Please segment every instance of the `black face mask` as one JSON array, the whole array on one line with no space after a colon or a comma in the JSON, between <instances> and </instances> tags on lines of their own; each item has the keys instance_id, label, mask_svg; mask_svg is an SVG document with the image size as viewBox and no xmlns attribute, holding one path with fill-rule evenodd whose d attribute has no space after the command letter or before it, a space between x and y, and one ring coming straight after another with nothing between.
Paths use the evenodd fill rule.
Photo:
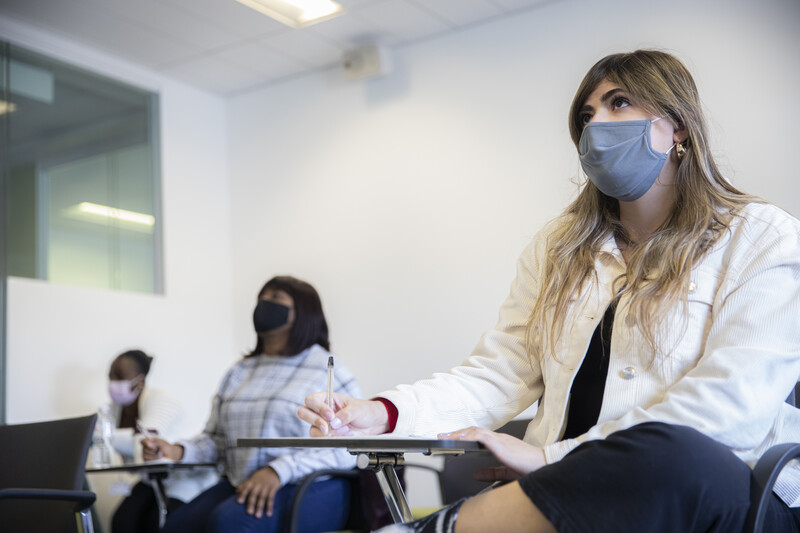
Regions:
<instances>
[{"instance_id":1,"label":"black face mask","mask_svg":"<svg viewBox=\"0 0 800 533\"><path fill-rule=\"evenodd\" d=\"M274 302L262 300L258 302L253 314L253 321L256 332L262 333L268 332L286 324L288 320L290 308Z\"/></svg>"}]
</instances>

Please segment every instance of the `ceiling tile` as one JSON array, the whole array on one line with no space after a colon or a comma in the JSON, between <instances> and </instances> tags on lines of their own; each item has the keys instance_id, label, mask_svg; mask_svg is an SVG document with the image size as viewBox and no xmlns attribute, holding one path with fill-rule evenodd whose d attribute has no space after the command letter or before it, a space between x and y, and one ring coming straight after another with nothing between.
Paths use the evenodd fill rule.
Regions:
<instances>
[{"instance_id":1,"label":"ceiling tile","mask_svg":"<svg viewBox=\"0 0 800 533\"><path fill-rule=\"evenodd\" d=\"M276 79L295 74L308 67L295 59L288 57L260 42L248 42L215 53L209 57L251 72L269 74Z\"/></svg>"},{"instance_id":2,"label":"ceiling tile","mask_svg":"<svg viewBox=\"0 0 800 533\"><path fill-rule=\"evenodd\" d=\"M106 9L96 9L88 0L71 0L67 2L61 2L50 0L27 0L23 2L3 2L3 11L61 35L69 37L109 53L149 66L157 65L161 61L174 60L192 53L193 49L191 45L176 41L168 34L145 27L127 18L121 17Z\"/></svg>"},{"instance_id":3,"label":"ceiling tile","mask_svg":"<svg viewBox=\"0 0 800 533\"><path fill-rule=\"evenodd\" d=\"M304 29L302 31L315 34L335 43L344 49L348 49L361 44L377 42L388 45L396 44L396 39L389 39L382 36L380 31L366 19L358 18L354 13L358 12L355 8L341 16L324 21Z\"/></svg>"},{"instance_id":4,"label":"ceiling tile","mask_svg":"<svg viewBox=\"0 0 800 533\"><path fill-rule=\"evenodd\" d=\"M241 38L237 35L235 30L230 30L219 25L204 17L198 15L198 9L194 7L188 7L159 0L136 0L136 9L130 9L130 0L83 0L94 10L105 10L123 19L127 19L134 24L139 24L144 28L148 28L163 35L169 35L174 41L188 44L202 50L211 49L229 44Z\"/></svg>"},{"instance_id":5,"label":"ceiling tile","mask_svg":"<svg viewBox=\"0 0 800 533\"><path fill-rule=\"evenodd\" d=\"M460 0L456 2L452 0L416 0L415 2L420 8L434 13L442 19L447 21L453 26L460 27L503 14L503 10L498 5L494 4L487 0Z\"/></svg>"},{"instance_id":6,"label":"ceiling tile","mask_svg":"<svg viewBox=\"0 0 800 533\"><path fill-rule=\"evenodd\" d=\"M346 11L349 10L373 3L379 2L382 0L333 0L340 4Z\"/></svg>"},{"instance_id":7,"label":"ceiling tile","mask_svg":"<svg viewBox=\"0 0 800 533\"><path fill-rule=\"evenodd\" d=\"M265 38L259 41L273 49L287 56L295 59L310 67L319 67L340 61L344 50L342 46L323 39L316 35L302 30L296 30Z\"/></svg>"},{"instance_id":8,"label":"ceiling tile","mask_svg":"<svg viewBox=\"0 0 800 533\"><path fill-rule=\"evenodd\" d=\"M352 10L352 16L364 19L372 23L375 27L392 36L400 43L405 43L424 38L431 35L447 31L450 27L433 15L421 9L415 5L401 0L387 0L366 5L361 8Z\"/></svg>"},{"instance_id":9,"label":"ceiling tile","mask_svg":"<svg viewBox=\"0 0 800 533\"><path fill-rule=\"evenodd\" d=\"M276 32L285 31L288 27L265 15L234 0L159 0L165 3L171 4L185 11L194 13L197 17L202 18L236 35L243 40L271 34Z\"/></svg>"},{"instance_id":10,"label":"ceiling tile","mask_svg":"<svg viewBox=\"0 0 800 533\"><path fill-rule=\"evenodd\" d=\"M407 44L498 16L512 16L516 13L553 0L338 0L346 10L343 15L300 30L290 28L234 0L0 0L0 14L88 45L99 50L179 78L205 89L223 94L230 94L339 62L344 51L369 43L391 46Z\"/></svg>"},{"instance_id":11,"label":"ceiling tile","mask_svg":"<svg viewBox=\"0 0 800 533\"><path fill-rule=\"evenodd\" d=\"M535 6L535 5L547 2L549 0L489 0L496 4L506 11L509 12L524 9Z\"/></svg>"}]
</instances>

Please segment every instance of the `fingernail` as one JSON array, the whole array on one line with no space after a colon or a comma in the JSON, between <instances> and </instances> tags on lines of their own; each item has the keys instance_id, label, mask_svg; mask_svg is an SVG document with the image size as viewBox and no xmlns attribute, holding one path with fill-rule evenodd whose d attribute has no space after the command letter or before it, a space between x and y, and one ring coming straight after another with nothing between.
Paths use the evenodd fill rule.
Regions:
<instances>
[{"instance_id":1,"label":"fingernail","mask_svg":"<svg viewBox=\"0 0 800 533\"><path fill-rule=\"evenodd\" d=\"M342 421L335 417L330 421L330 426L334 429L339 429L342 425Z\"/></svg>"}]
</instances>

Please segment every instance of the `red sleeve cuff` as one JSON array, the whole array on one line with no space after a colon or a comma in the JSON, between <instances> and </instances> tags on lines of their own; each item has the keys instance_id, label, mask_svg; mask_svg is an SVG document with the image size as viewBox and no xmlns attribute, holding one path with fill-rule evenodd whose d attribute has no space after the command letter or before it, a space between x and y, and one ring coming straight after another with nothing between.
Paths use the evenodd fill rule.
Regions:
<instances>
[{"instance_id":1,"label":"red sleeve cuff","mask_svg":"<svg viewBox=\"0 0 800 533\"><path fill-rule=\"evenodd\" d=\"M381 397L377 397L373 399L379 401L384 405L387 412L388 418L388 429L387 433L393 432L396 426L398 418L398 409L392 402L387 399Z\"/></svg>"}]
</instances>

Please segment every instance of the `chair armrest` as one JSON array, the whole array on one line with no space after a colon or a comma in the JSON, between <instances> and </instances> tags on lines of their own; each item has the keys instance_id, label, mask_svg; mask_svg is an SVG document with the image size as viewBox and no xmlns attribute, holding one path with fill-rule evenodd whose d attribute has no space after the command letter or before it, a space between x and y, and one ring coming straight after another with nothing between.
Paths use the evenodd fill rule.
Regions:
<instances>
[{"instance_id":1,"label":"chair armrest","mask_svg":"<svg viewBox=\"0 0 800 533\"><path fill-rule=\"evenodd\" d=\"M80 512L90 507L94 502L96 498L96 494L88 491L80 491L49 489L0 489L0 500L7 499L46 500L69 501L76 502L75 511Z\"/></svg>"},{"instance_id":2,"label":"chair armrest","mask_svg":"<svg viewBox=\"0 0 800 533\"><path fill-rule=\"evenodd\" d=\"M792 443L775 445L765 452L759 460L753 470L754 482L750 490L751 503L743 533L761 533L766 513L766 503L770 496L775 482L784 466L790 461L800 457L800 444Z\"/></svg>"},{"instance_id":3,"label":"chair armrest","mask_svg":"<svg viewBox=\"0 0 800 533\"><path fill-rule=\"evenodd\" d=\"M337 469L322 469L314 472L305 477L299 482L298 487L292 499L290 510L290 526L289 533L298 533L298 526L303 498L314 482L321 477L334 477L356 479L358 478L358 472L354 469L349 470Z\"/></svg>"}]
</instances>

